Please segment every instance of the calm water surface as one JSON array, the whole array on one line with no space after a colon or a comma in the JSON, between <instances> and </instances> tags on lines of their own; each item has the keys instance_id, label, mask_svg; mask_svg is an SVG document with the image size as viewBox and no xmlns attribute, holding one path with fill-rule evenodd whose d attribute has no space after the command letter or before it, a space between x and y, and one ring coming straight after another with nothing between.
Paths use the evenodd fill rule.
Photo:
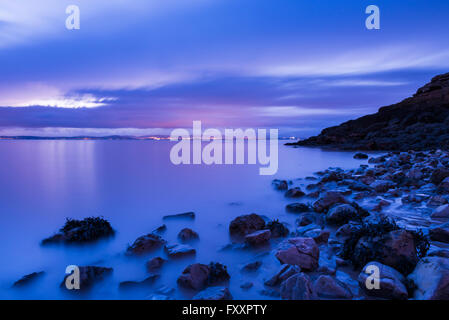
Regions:
<instances>
[{"instance_id":1,"label":"calm water surface","mask_svg":"<svg viewBox=\"0 0 449 320\"><path fill-rule=\"evenodd\" d=\"M231 275L230 290L235 299L269 299L261 294L263 279L280 265L271 254L265 256L256 251L220 251L222 247L229 243L228 224L236 216L253 212L286 222L293 226L295 217L285 212L284 207L289 201L270 186L273 178L290 179L300 187L305 180L297 180L329 167L354 168L367 161L353 160L353 152L334 152L317 149L285 147L280 141L279 152L279 170L275 176L259 176L259 165L174 165L170 162L169 153L172 143L168 141L0 141L0 287L0 298L66 299L79 297L62 293L59 287L67 265L101 265L115 268L112 277L101 283L83 298L102 299L144 299L159 289L171 290L173 299L191 298L191 294L177 290L176 279L187 265L193 262L207 263L217 261L226 264ZM176 235L184 227L190 227L199 233L200 241L192 245L198 250L195 258L171 261L162 268L162 276L151 290L124 292L118 290L119 281L142 280L146 277L145 263L149 258L164 254L162 250L141 258L130 258L123 255L126 247L138 237L152 231L163 223L162 215L192 211L198 215L194 221L166 221L168 229L163 236L169 243L177 243ZM40 241L56 232L65 222L66 217L79 218L103 215L117 231L117 235L112 239L81 247L54 246L42 247ZM12 282L34 271L45 271L45 276L25 290L11 290ZM263 260L263 268L251 276L240 272L243 265L256 260ZM245 281L254 281L254 287L247 292L239 288Z\"/></svg>"}]
</instances>

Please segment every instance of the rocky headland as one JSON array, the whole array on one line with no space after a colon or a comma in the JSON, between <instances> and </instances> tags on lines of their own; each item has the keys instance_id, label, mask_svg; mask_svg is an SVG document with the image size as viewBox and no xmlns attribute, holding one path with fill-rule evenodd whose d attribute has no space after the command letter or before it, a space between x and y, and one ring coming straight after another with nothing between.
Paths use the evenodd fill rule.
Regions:
<instances>
[{"instance_id":1,"label":"rocky headland","mask_svg":"<svg viewBox=\"0 0 449 320\"><path fill-rule=\"evenodd\" d=\"M290 144L301 146L325 146L335 148L353 150L380 150L391 151L396 150L403 151L414 150L447 149L449 145L449 73L435 76L429 83L418 89L414 95L394 105L382 107L374 114L364 116L357 119L348 121L336 126L324 129L319 135Z\"/></svg>"}]
</instances>

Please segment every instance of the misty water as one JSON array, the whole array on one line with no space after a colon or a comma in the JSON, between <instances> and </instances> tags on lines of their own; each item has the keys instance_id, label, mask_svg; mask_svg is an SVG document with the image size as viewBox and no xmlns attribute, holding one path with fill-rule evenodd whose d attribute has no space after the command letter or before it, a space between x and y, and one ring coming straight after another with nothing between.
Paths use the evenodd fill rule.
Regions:
<instances>
[{"instance_id":1,"label":"misty water","mask_svg":"<svg viewBox=\"0 0 449 320\"><path fill-rule=\"evenodd\" d=\"M353 160L353 152L324 151L320 149L286 147L279 141L279 170L275 176L259 176L259 165L174 165L170 162L169 153L173 143L168 141L23 141L0 141L0 298L35 299L144 299L157 292L169 292L172 298L187 299L192 297L192 293L179 290L175 281L186 266L194 262L207 263L214 261L225 264L231 277L229 287L235 299L273 299L261 294L264 279L279 268L279 263L272 254L265 254L256 250L220 250L230 242L228 228L230 221L237 216L253 212L288 223L292 230L296 216L285 211L285 205L292 202L270 185L275 178L292 180L297 187L305 184L306 180L297 180L329 167L355 168L368 161ZM161 277L152 288L123 292L118 289L119 282L129 280L143 280L148 274L144 263L150 258L158 256L166 257L162 249L142 257L134 258L123 255L126 249L137 237L151 232L164 223L168 226L163 236L169 244L178 243L177 234L185 226L199 232L200 240L192 245L197 251L196 257L170 261L161 268ZM66 218L83 218L89 216L102 216L110 221L117 233L114 238L83 246L41 246L40 241L56 232L64 223ZM101 282L85 295L63 292L59 287L68 265L96 265L114 268L112 276ZM12 284L26 274L45 270L45 275L27 288L11 289ZM180 220L162 221L163 215L180 213L194 210L197 219L190 221ZM258 260L264 261L261 269L253 274L246 274L239 271L243 265ZM254 282L254 287L246 292L239 286L246 281Z\"/></svg>"}]
</instances>

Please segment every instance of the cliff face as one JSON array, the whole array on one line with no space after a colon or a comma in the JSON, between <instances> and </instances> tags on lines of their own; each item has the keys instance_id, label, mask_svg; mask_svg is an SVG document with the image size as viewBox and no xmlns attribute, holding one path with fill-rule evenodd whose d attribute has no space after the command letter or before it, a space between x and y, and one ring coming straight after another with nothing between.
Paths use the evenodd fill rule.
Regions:
<instances>
[{"instance_id":1,"label":"cliff face","mask_svg":"<svg viewBox=\"0 0 449 320\"><path fill-rule=\"evenodd\" d=\"M327 146L341 149L378 150L421 150L438 148L449 149L449 72L435 77L429 83L417 90L416 94L396 104L380 108L377 113L361 117L355 120L348 121L338 126L330 127L322 130L321 134L298 142L293 145L310 146Z\"/></svg>"}]
</instances>

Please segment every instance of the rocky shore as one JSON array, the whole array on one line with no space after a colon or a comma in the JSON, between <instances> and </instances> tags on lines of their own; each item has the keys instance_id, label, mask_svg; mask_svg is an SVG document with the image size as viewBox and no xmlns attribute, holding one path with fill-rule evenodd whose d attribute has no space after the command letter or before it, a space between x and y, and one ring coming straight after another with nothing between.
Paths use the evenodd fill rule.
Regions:
<instances>
[{"instance_id":1,"label":"rocky shore","mask_svg":"<svg viewBox=\"0 0 449 320\"><path fill-rule=\"evenodd\" d=\"M278 261L278 271L265 272L263 259L256 259L242 267L241 274L250 274L259 270L264 276L262 294L273 299L449 299L449 153L444 151L437 150L421 152L392 152L369 158L368 163L352 169L330 168L296 181L273 180L273 192L282 192L289 201L284 210L296 218L296 225L292 227L276 219L271 220L256 213L239 216L229 222L228 230L231 242L221 250L226 251L257 252ZM138 281L132 280L119 282L119 290L152 290L162 274L166 263L185 263L184 257L195 257L199 249L193 245L202 240L200 231L184 228L178 232L179 243L168 243L161 235L168 227L164 225L151 232L139 237L122 251L124 256L146 257L147 277ZM219 260L186 264L175 283L167 283L146 298L151 299L172 299L174 291L189 291L191 299L210 300L233 299L229 284L234 276ZM83 220L68 220L56 235L44 241L45 245L63 245L94 242L114 234L111 224L102 218L87 218ZM107 280L114 269L105 265L80 266L80 288L88 291L98 282ZM26 275L14 284L15 290L21 290L48 271ZM182 221L195 219L195 214L191 212L168 217ZM256 290L253 277L239 285L242 290ZM378 287L372 288L373 274L377 271ZM61 290L67 290L64 284L68 276L61 276ZM368 155L357 153L353 158L366 159ZM154 255L161 248L164 255ZM396 215L401 211L407 214Z\"/></svg>"},{"instance_id":2,"label":"rocky shore","mask_svg":"<svg viewBox=\"0 0 449 320\"><path fill-rule=\"evenodd\" d=\"M340 125L324 129L319 135L288 145L309 146L325 146L335 148L353 150L397 150L402 151L415 150L448 149L449 145L449 73L435 76L429 83L418 89L413 96L393 105L380 108L377 113L361 117L355 120L348 121Z\"/></svg>"}]
</instances>

